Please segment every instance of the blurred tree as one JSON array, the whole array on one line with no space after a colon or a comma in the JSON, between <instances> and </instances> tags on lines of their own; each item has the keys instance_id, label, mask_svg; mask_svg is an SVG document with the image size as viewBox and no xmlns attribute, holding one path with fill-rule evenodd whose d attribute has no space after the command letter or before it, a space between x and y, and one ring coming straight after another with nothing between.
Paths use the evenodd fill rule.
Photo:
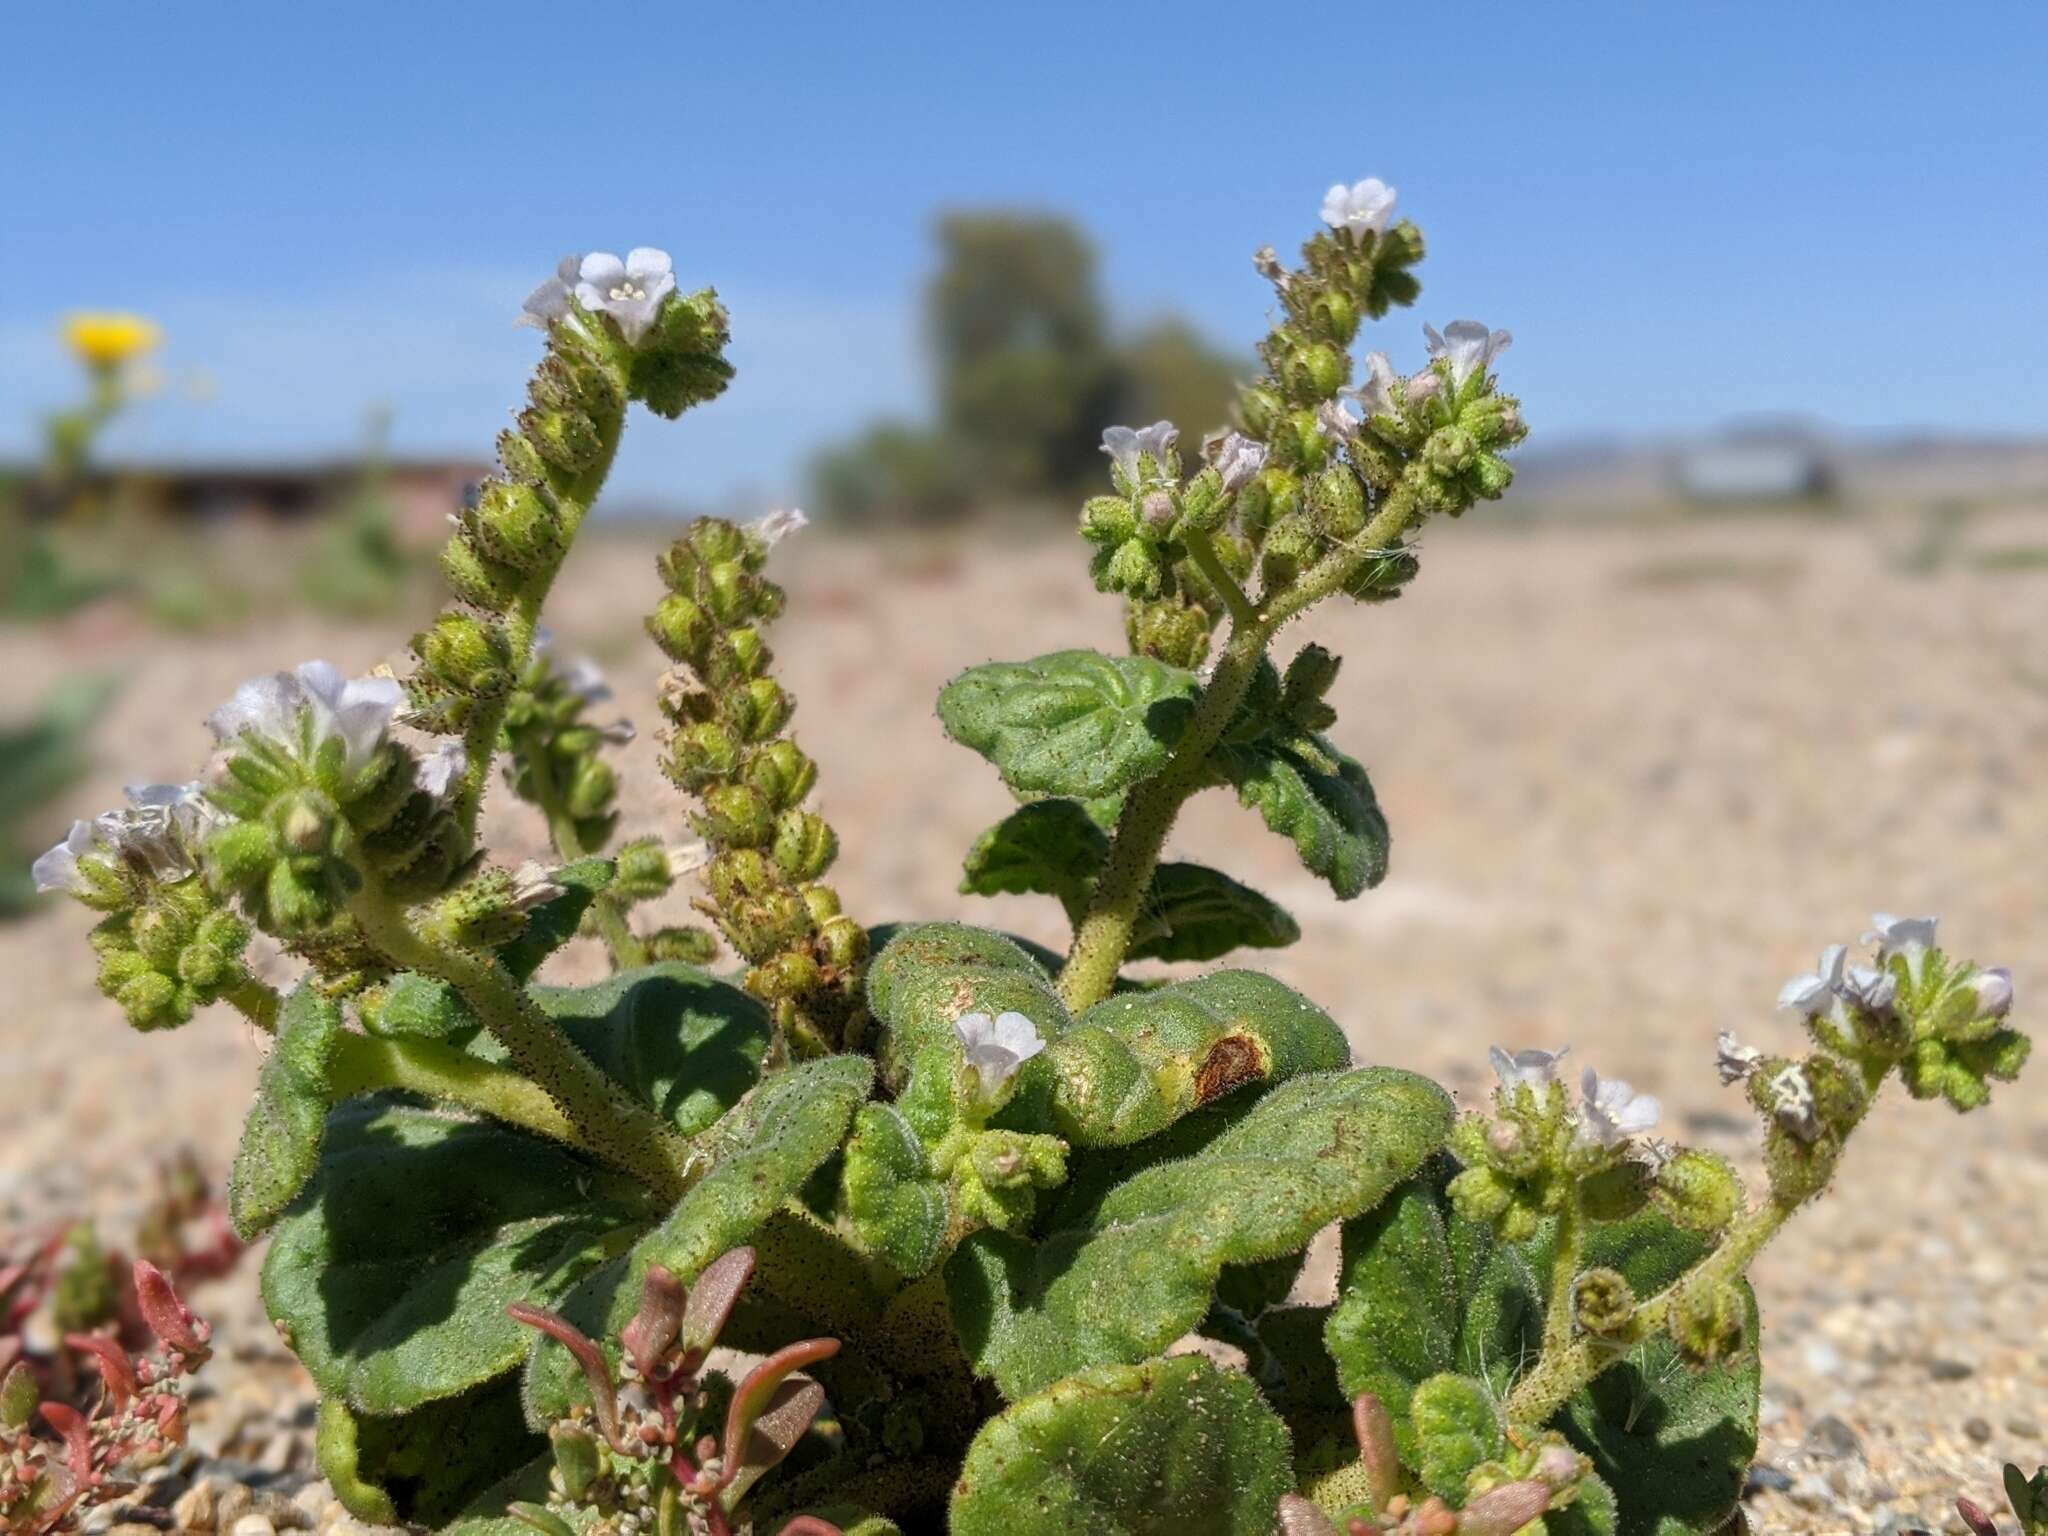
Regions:
<instances>
[{"instance_id":1,"label":"blurred tree","mask_svg":"<svg viewBox=\"0 0 2048 1536\"><path fill-rule=\"evenodd\" d=\"M1161 319L1123 345L1114 338L1099 291L1094 250L1073 222L1057 216L994 212L944 214L936 225L941 261L927 289L925 323L936 371L937 425L880 422L850 442L824 451L812 464L813 498L825 513L850 520L931 520L963 513L971 501L1068 503L1100 478L1100 433L1109 422L1172 419L1192 435L1222 424L1233 392L1234 365L1181 320Z\"/></svg>"}]
</instances>

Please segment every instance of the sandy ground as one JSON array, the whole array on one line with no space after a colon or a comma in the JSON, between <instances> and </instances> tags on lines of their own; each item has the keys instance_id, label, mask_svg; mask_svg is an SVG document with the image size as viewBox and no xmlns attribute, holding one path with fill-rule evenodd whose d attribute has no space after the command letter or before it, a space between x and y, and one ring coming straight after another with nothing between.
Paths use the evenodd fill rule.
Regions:
<instances>
[{"instance_id":1,"label":"sandy ground","mask_svg":"<svg viewBox=\"0 0 2048 1536\"><path fill-rule=\"evenodd\" d=\"M1938 913L1953 946L2015 970L2024 1024L2048 975L2040 934L2048 911L2048 568L1901 575L1865 525L1736 521L1671 530L1457 528L1430 540L1423 578L1398 605L1328 614L1301 629L1345 655L1336 736L1368 765L1396 833L1392 876L1357 902L1338 905L1249 814L1221 795L1196 803L1171 851L1225 864L1293 909L1305 937L1270 966L1338 1014L1366 1059L1431 1071L1468 1095L1482 1091L1487 1044L1558 1046L1663 1098L1670 1133L1755 1164L1755 1140L1739 1100L1710 1067L1716 1030L1790 1049L1796 1032L1771 1009L1777 988L1829 941L1855 942L1871 909ZM1851 1151L1833 1196L1802 1217L1758 1267L1768 1396L1753 1523L1763 1532L1951 1528L1957 1491L1990 1503L1999 1461L2048 1459L2048 1099L2034 1082L1967 1118L1898 1097ZM958 855L1009 803L991 769L943 738L930 707L935 688L961 665L1119 639L1113 606L1089 590L1078 548L1002 542L880 547L811 537L784 547L792 610L775 634L804 746L822 762L821 807L842 829L841 893L863 919L964 916L1056 943L1065 936L1051 903L958 895ZM118 1231L145 1186L149 1149L184 1140L224 1168L259 1049L231 1017L204 1017L175 1039L134 1036L92 988L83 910L57 905L0 931L0 1229L89 1206ZM62 668L114 666L128 675L79 810L111 803L123 779L186 777L206 753L200 718L247 673L321 654L354 670L394 656L402 625L355 633L304 620L275 633L169 640L104 607L47 631L1 635L0 708L21 708ZM642 722L659 659L634 626L659 593L644 547L621 540L580 550L551 617L567 641L598 656ZM628 830L684 830L645 735L626 752ZM247 1265L212 1301L231 1326L261 1333ZM537 829L503 803L492 811L506 856L538 851ZM2039 537L2039 524L2015 520L2006 539ZM570 954L563 975L589 971L593 956Z\"/></svg>"}]
</instances>

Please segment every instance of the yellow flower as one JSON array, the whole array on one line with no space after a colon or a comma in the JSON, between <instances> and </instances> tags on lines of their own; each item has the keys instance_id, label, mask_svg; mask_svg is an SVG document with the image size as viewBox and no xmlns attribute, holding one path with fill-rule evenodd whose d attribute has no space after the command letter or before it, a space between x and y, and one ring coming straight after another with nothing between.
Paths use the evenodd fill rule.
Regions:
<instances>
[{"instance_id":1,"label":"yellow flower","mask_svg":"<svg viewBox=\"0 0 2048 1536\"><path fill-rule=\"evenodd\" d=\"M135 314L78 312L65 317L62 330L66 343L80 360L90 366L116 366L155 348L161 340L161 330L152 322Z\"/></svg>"}]
</instances>

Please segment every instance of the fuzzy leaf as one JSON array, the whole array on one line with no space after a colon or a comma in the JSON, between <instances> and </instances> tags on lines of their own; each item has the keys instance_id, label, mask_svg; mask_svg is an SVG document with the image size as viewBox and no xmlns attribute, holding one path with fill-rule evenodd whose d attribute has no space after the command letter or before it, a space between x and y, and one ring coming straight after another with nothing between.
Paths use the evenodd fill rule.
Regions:
<instances>
[{"instance_id":1,"label":"fuzzy leaf","mask_svg":"<svg viewBox=\"0 0 2048 1536\"><path fill-rule=\"evenodd\" d=\"M959 1048L953 1025L964 1013L1018 1011L1030 1018L1042 1036L1052 1040L1067 1028L1068 1016L1046 971L1014 941L991 931L960 924L937 923L905 927L896 933L870 964L867 982L869 1003L883 1029L878 1051L887 1080L900 1087L920 1053L933 1049L957 1053ZM1036 1059L1022 1069L1018 1094L1023 1097L1049 1080Z\"/></svg>"},{"instance_id":2,"label":"fuzzy leaf","mask_svg":"<svg viewBox=\"0 0 2048 1536\"><path fill-rule=\"evenodd\" d=\"M847 1217L854 1235L867 1250L881 1257L906 1279L922 1275L938 1260L949 1218L948 1186L931 1169L924 1145L903 1115L891 1105L867 1104L857 1112L854 1131L847 1144L842 1179Z\"/></svg>"},{"instance_id":3,"label":"fuzzy leaf","mask_svg":"<svg viewBox=\"0 0 2048 1536\"><path fill-rule=\"evenodd\" d=\"M1446 1156L1378 1208L1345 1226L1340 1297L1325 1334L1345 1395L1371 1391L1388 1407L1404 1461L1418 1453L1409 1403L1419 1382L1445 1371L1485 1379L1497 1398L1511 1389L1520 1364L1534 1359L1541 1338L1549 1235L1518 1245L1499 1243L1488 1227L1458 1219L1442 1190L1457 1166ZM1676 1536L1717 1530L1733 1510L1755 1445L1759 1374L1755 1355L1701 1372L1687 1370L1661 1338L1605 1373L1568 1406L1558 1425L1588 1454L1616 1499L1620 1536ZM1654 1294L1704 1253L1707 1242L1650 1211L1625 1221L1593 1226L1585 1264L1620 1269L1640 1297Z\"/></svg>"},{"instance_id":4,"label":"fuzzy leaf","mask_svg":"<svg viewBox=\"0 0 2048 1536\"><path fill-rule=\"evenodd\" d=\"M1385 878L1391 836L1364 768L1318 735L1223 745L1211 756L1211 764L1237 791L1241 803L1258 810L1270 830L1292 839L1304 866L1330 884L1338 898L1348 900Z\"/></svg>"},{"instance_id":5,"label":"fuzzy leaf","mask_svg":"<svg viewBox=\"0 0 2048 1536\"><path fill-rule=\"evenodd\" d=\"M865 1056L831 1056L790 1067L768 1076L698 1140L697 1147L710 1166L661 1223L626 1252L588 1275L557 1309L608 1348L637 1306L646 1266L661 1262L686 1289L715 1258L747 1241L840 1145L855 1111L872 1087L873 1065ZM561 1416L580 1394L580 1378L566 1350L548 1341L535 1349L527 1371L528 1421L543 1425Z\"/></svg>"},{"instance_id":6,"label":"fuzzy leaf","mask_svg":"<svg viewBox=\"0 0 2048 1536\"><path fill-rule=\"evenodd\" d=\"M393 978L385 988L377 1007L364 1009L364 1022L369 1031L380 1036L421 1038L461 1045L473 1039L482 1026L449 982L408 971Z\"/></svg>"},{"instance_id":7,"label":"fuzzy leaf","mask_svg":"<svg viewBox=\"0 0 2048 1536\"><path fill-rule=\"evenodd\" d=\"M574 937L582 919L597 895L611 884L615 867L610 859L585 858L550 871L550 879L564 887L563 893L533 909L521 934L499 951L499 959L515 979L523 982L530 978L547 958Z\"/></svg>"},{"instance_id":8,"label":"fuzzy leaf","mask_svg":"<svg viewBox=\"0 0 2048 1536\"><path fill-rule=\"evenodd\" d=\"M951 680L940 693L937 711L948 734L993 762L1012 791L1094 798L1125 789L1159 771L1186 725L1200 684L1192 673L1140 656L1109 657L1091 650L1068 650L1020 663L992 663L970 669Z\"/></svg>"},{"instance_id":9,"label":"fuzzy leaf","mask_svg":"<svg viewBox=\"0 0 2048 1536\"><path fill-rule=\"evenodd\" d=\"M1109 853L1109 837L1081 803L1068 799L1048 799L1027 804L981 835L967 856L961 891L971 894L1048 894L1060 900L1071 922L1080 922ZM1191 863L1164 863L1155 870L1128 957L1200 962L1216 959L1239 947L1278 948L1297 941L1300 930L1292 918L1271 899L1215 870Z\"/></svg>"},{"instance_id":10,"label":"fuzzy leaf","mask_svg":"<svg viewBox=\"0 0 2048 1536\"><path fill-rule=\"evenodd\" d=\"M1269 1536L1279 1498L1293 1487L1286 1429L1245 1377L1220 1369L1198 1354L1087 1370L1017 1403L983 1426L968 1453L951 1505L949 1527L956 1536L1066 1536L1080 1532L1116 1532L1123 1536Z\"/></svg>"},{"instance_id":11,"label":"fuzzy leaf","mask_svg":"<svg viewBox=\"0 0 2048 1536\"><path fill-rule=\"evenodd\" d=\"M237 1235L247 1242L269 1229L316 1171L322 1137L332 1098L329 1080L334 1043L341 1029L339 1006L304 983L287 998L280 1015L276 1041L260 1072L256 1096L246 1120L229 1181L230 1216Z\"/></svg>"},{"instance_id":12,"label":"fuzzy leaf","mask_svg":"<svg viewBox=\"0 0 2048 1536\"><path fill-rule=\"evenodd\" d=\"M1040 1243L989 1231L971 1236L943 1270L955 1323L974 1365L1014 1399L1091 1364L1135 1361L1162 1350L1203 1318L1224 1265L1258 1263L1300 1249L1327 1222L1368 1210L1443 1143L1453 1118L1448 1096L1426 1079L1390 1068L1301 1076L1279 1086L1191 1157L1146 1168L1106 1194L1084 1218L1050 1231Z\"/></svg>"},{"instance_id":13,"label":"fuzzy leaf","mask_svg":"<svg viewBox=\"0 0 2048 1536\"><path fill-rule=\"evenodd\" d=\"M520 1132L384 1100L353 1100L330 1116L320 1170L307 1199L280 1222L262 1272L266 1306L321 1389L368 1415L396 1414L474 1388L518 1364L532 1336L503 1311L514 1300L551 1307L586 1272L637 1237L652 1215L638 1186L565 1148Z\"/></svg>"},{"instance_id":14,"label":"fuzzy leaf","mask_svg":"<svg viewBox=\"0 0 2048 1536\"><path fill-rule=\"evenodd\" d=\"M321 1401L316 1442L318 1465L350 1513L369 1523L439 1526L460 1514L477 1496L546 1452L546 1441L526 1429L515 1380L508 1376L459 1396L426 1405L396 1418L356 1415L336 1396Z\"/></svg>"}]
</instances>

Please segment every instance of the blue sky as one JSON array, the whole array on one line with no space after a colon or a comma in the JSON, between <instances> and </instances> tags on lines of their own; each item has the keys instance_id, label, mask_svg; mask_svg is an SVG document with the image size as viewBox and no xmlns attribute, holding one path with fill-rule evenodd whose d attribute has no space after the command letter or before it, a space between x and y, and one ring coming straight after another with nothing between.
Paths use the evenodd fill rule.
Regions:
<instances>
[{"instance_id":1,"label":"blue sky","mask_svg":"<svg viewBox=\"0 0 2048 1536\"><path fill-rule=\"evenodd\" d=\"M703 503L787 494L807 451L882 411L916 411L925 396L915 310L936 208L1015 204L1070 212L1092 233L1121 319L1181 310L1221 342L1246 347L1261 330L1266 297L1246 258L1261 242L1298 243L1329 181L1381 174L1431 238L1422 302L1374 338L1404 364L1420 360L1420 320L1472 315L1517 334L1503 369L1542 441L1680 430L1751 412L1803 412L1848 429L2048 430L2048 190L2039 105L2048 75L2048 8L2026 3L1359 5L719 5L273 4L29 6L10 13L0 142L0 454L27 448L33 416L72 386L51 328L65 307L136 307L165 323L169 371L204 369L219 385L209 403L166 397L120 431L129 451L264 454L349 447L372 401L391 404L402 449L481 452L517 397L536 339L509 325L520 298L564 250L665 245L686 284L716 283L734 312L735 390L679 426L631 433L615 484L622 494Z\"/></svg>"}]
</instances>

